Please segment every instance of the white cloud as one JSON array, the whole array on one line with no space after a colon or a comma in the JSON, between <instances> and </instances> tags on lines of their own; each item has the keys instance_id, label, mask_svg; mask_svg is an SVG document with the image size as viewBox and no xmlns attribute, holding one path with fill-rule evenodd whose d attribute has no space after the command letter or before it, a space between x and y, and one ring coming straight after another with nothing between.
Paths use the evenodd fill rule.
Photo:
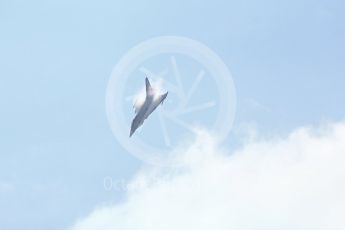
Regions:
<instances>
[{"instance_id":1,"label":"white cloud","mask_svg":"<svg viewBox=\"0 0 345 230\"><path fill-rule=\"evenodd\" d=\"M188 230L192 229L209 230L253 229L257 230L296 229L330 230L345 229L345 123L339 123L317 129L302 128L295 131L285 138L273 138L269 140L262 140L250 141L240 150L230 153L218 146L217 142L205 133L201 133L197 141L185 153L186 164L184 169L177 172L170 172L160 169L145 169L137 175L132 184L140 183L145 185L129 191L125 202L98 208L88 216L78 221L71 229L76 230L157 230Z\"/></svg>"}]
</instances>

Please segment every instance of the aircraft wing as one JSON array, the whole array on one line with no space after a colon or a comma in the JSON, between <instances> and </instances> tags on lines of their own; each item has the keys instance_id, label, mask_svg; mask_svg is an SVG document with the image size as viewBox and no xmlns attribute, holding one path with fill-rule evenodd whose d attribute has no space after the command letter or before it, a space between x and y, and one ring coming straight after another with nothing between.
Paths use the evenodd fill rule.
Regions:
<instances>
[{"instance_id":1,"label":"aircraft wing","mask_svg":"<svg viewBox=\"0 0 345 230\"><path fill-rule=\"evenodd\" d=\"M139 110L140 110L143 105L143 103L138 101L137 101L135 102L134 102L133 106L135 113L136 114L137 114Z\"/></svg>"}]
</instances>

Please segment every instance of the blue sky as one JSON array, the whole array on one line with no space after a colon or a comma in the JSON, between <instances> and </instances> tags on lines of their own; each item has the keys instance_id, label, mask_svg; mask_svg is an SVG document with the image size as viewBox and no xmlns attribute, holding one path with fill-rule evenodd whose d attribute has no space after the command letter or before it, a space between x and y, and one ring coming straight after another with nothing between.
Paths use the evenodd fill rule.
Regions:
<instances>
[{"instance_id":1,"label":"blue sky","mask_svg":"<svg viewBox=\"0 0 345 230\"><path fill-rule=\"evenodd\" d=\"M105 111L105 92L112 69L119 59L133 46L152 37L166 35L185 36L202 42L215 51L231 70L237 91L237 111L234 129L244 123L254 122L262 135L284 135L295 127L327 121L340 120L345 117L345 108L341 105L345 98L345 21L343 1L272 1L173 1L163 3L159 1L15 1L0 0L0 101L1 109L0 132L1 141L0 148L0 229L63 229L78 217L85 215L97 205L104 202L121 201L124 195L122 191L104 191L102 178L109 176L125 180L129 179L143 163L126 153L113 136L107 122Z\"/></svg>"}]
</instances>

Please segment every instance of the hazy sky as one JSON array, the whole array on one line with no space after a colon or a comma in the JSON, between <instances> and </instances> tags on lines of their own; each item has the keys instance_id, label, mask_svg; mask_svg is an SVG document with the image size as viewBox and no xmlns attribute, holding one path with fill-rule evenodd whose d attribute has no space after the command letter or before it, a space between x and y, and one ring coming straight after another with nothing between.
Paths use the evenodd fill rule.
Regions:
<instances>
[{"instance_id":1,"label":"hazy sky","mask_svg":"<svg viewBox=\"0 0 345 230\"><path fill-rule=\"evenodd\" d=\"M345 107L341 105L345 99L345 2L339 0L243 1L128 1L32 1L0 0L0 140L0 229L61 229L73 223L75 219L88 213L97 205L105 202L122 201L124 191L106 191L103 186L103 179L108 176L126 182L143 163L125 152L113 136L108 124L105 111L105 92L112 69L120 58L133 46L152 37L166 35L185 36L204 43L218 54L231 70L237 91L237 110L234 131L246 123L255 124L262 135L284 135L296 127L328 121L340 120L345 117ZM229 137L229 145L233 142Z\"/></svg>"}]
</instances>

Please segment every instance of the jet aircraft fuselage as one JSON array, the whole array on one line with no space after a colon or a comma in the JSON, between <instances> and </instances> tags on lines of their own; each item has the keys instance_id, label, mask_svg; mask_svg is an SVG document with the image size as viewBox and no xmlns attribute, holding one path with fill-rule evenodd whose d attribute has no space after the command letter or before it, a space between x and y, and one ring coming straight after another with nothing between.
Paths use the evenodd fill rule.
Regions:
<instances>
[{"instance_id":1,"label":"jet aircraft fuselage","mask_svg":"<svg viewBox=\"0 0 345 230\"><path fill-rule=\"evenodd\" d=\"M130 136L131 137L134 133L144 122L149 116L159 105L163 103L166 98L168 94L168 92L164 94L160 95L157 95L151 85L148 79L148 78L145 79L146 89L146 97L144 102L140 107L135 110L136 114L135 118L133 120L131 125Z\"/></svg>"}]
</instances>

